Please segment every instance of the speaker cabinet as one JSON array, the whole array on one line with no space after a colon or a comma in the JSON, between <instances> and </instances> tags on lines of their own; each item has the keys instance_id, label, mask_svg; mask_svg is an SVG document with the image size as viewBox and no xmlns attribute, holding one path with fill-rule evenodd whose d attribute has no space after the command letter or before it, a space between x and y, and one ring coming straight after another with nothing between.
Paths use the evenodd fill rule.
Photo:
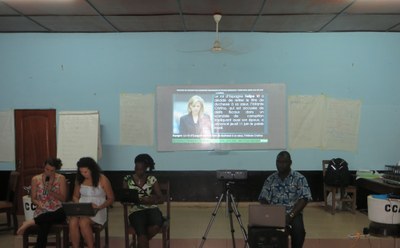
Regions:
<instances>
[{"instance_id":1,"label":"speaker cabinet","mask_svg":"<svg viewBox=\"0 0 400 248\"><path fill-rule=\"evenodd\" d=\"M282 229L273 228L269 227L248 227L248 241L250 248L288 248L288 234Z\"/></svg>"}]
</instances>

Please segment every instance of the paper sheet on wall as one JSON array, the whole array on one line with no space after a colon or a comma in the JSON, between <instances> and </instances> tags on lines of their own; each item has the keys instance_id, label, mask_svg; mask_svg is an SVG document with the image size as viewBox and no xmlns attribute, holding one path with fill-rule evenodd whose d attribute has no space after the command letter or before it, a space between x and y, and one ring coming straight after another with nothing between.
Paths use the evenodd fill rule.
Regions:
<instances>
[{"instance_id":1,"label":"paper sheet on wall","mask_svg":"<svg viewBox=\"0 0 400 248\"><path fill-rule=\"evenodd\" d=\"M289 96L289 109L288 113L289 131L289 146L293 148L321 148L321 138L325 112L325 98L324 94L319 96Z\"/></svg>"},{"instance_id":2,"label":"paper sheet on wall","mask_svg":"<svg viewBox=\"0 0 400 248\"><path fill-rule=\"evenodd\" d=\"M98 111L87 111L71 112L65 111L59 113L58 145L57 152L57 157L61 159L63 163L62 170L76 170L76 162L82 157L91 157L97 161L101 152L99 115Z\"/></svg>"},{"instance_id":3,"label":"paper sheet on wall","mask_svg":"<svg viewBox=\"0 0 400 248\"><path fill-rule=\"evenodd\" d=\"M361 102L358 100L343 100L330 98L324 95L318 96L289 96L289 146L294 149L299 148L316 148L330 150L355 151L358 146L358 138L360 119L360 114Z\"/></svg>"},{"instance_id":4,"label":"paper sheet on wall","mask_svg":"<svg viewBox=\"0 0 400 248\"><path fill-rule=\"evenodd\" d=\"M142 95L144 94L120 94L120 143L124 145L153 146L154 128L154 94Z\"/></svg>"},{"instance_id":5,"label":"paper sheet on wall","mask_svg":"<svg viewBox=\"0 0 400 248\"><path fill-rule=\"evenodd\" d=\"M0 112L0 161L3 162L8 162L15 161L15 134L14 117L14 113L13 109L8 111L4 111Z\"/></svg>"},{"instance_id":6,"label":"paper sheet on wall","mask_svg":"<svg viewBox=\"0 0 400 248\"><path fill-rule=\"evenodd\" d=\"M327 100L327 111L328 115L326 116L324 126L323 147L329 150L333 150L356 151L358 146L358 140L360 117L361 101L357 100L341 100L329 98Z\"/></svg>"}]
</instances>

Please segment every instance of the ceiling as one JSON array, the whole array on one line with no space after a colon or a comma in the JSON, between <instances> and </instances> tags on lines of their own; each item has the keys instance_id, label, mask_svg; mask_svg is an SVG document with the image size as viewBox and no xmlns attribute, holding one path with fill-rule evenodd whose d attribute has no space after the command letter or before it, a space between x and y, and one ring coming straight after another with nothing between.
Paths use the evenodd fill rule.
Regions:
<instances>
[{"instance_id":1,"label":"ceiling","mask_svg":"<svg viewBox=\"0 0 400 248\"><path fill-rule=\"evenodd\" d=\"M215 31L215 23L212 15L219 12L223 17L219 24L219 30L223 32L355 32L359 31L388 32L400 32L400 0L0 0L0 32L42 32L46 33L87 32L188 32L195 31Z\"/></svg>"}]
</instances>

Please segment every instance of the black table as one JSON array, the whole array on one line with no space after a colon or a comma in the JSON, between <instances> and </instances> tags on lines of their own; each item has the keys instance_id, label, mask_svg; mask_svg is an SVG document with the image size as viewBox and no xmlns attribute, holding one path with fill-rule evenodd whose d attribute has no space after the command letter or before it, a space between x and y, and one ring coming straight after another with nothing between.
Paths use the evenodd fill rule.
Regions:
<instances>
[{"instance_id":1,"label":"black table","mask_svg":"<svg viewBox=\"0 0 400 248\"><path fill-rule=\"evenodd\" d=\"M380 178L372 178L374 179L366 178L360 178L355 181L355 185L357 186L357 209L361 210L366 209L367 209L367 196L371 194L399 194L400 196L400 185L390 184L389 184L385 182Z\"/></svg>"}]
</instances>

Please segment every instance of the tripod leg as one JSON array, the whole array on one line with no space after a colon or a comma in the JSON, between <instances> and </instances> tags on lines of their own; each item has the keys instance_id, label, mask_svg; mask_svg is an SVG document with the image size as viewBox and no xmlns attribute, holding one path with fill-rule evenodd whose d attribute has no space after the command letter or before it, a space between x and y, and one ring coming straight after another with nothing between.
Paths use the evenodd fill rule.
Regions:
<instances>
[{"instance_id":1,"label":"tripod leg","mask_svg":"<svg viewBox=\"0 0 400 248\"><path fill-rule=\"evenodd\" d=\"M224 196L224 193L222 193L214 210L212 214L211 218L204 234L202 238L201 244L200 244L199 248L202 248L207 238L208 233L213 223L216 216L222 200Z\"/></svg>"},{"instance_id":2,"label":"tripod leg","mask_svg":"<svg viewBox=\"0 0 400 248\"><path fill-rule=\"evenodd\" d=\"M236 204L234 200L234 198L232 194L229 194L228 197L232 200L230 201L232 210L235 214L237 220L241 229L245 244L245 246L243 247L249 248L248 241L248 236L245 229L243 225L243 223L241 219L241 216L236 206Z\"/></svg>"},{"instance_id":3,"label":"tripod leg","mask_svg":"<svg viewBox=\"0 0 400 248\"><path fill-rule=\"evenodd\" d=\"M229 215L229 219L231 235L233 248L236 248L236 245L234 233L235 232L233 222L232 214L233 210L231 204L231 200L229 190L229 188L226 193L226 206L228 210Z\"/></svg>"}]
</instances>

